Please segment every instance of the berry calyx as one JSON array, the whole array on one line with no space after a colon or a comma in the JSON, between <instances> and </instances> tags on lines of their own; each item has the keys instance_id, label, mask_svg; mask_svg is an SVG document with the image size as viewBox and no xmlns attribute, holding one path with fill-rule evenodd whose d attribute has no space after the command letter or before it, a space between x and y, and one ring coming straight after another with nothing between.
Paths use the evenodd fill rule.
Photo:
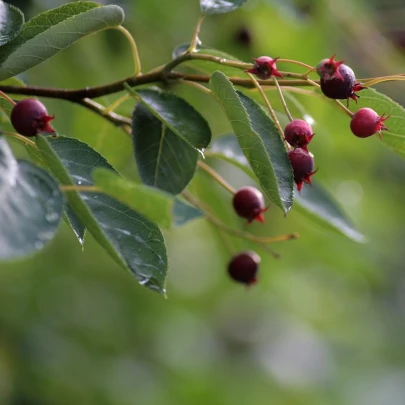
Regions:
<instances>
[{"instance_id":1,"label":"berry calyx","mask_svg":"<svg viewBox=\"0 0 405 405\"><path fill-rule=\"evenodd\" d=\"M339 77L335 73L335 77L331 78L320 76L320 83L323 94L329 98L336 99L353 99L357 104L358 95L354 92L361 90L365 88L360 83L356 83L355 75L352 69L346 65L342 64L338 66L337 70Z\"/></svg>"},{"instance_id":2,"label":"berry calyx","mask_svg":"<svg viewBox=\"0 0 405 405\"><path fill-rule=\"evenodd\" d=\"M317 66L316 70L320 77L326 79L324 80L329 80L335 78L340 80L344 80L338 68L342 65L344 61L335 61L335 56L334 54L331 58L327 59L323 59Z\"/></svg>"},{"instance_id":3,"label":"berry calyx","mask_svg":"<svg viewBox=\"0 0 405 405\"><path fill-rule=\"evenodd\" d=\"M285 139L292 147L297 148L301 148L307 151L307 146L311 141L314 135L311 128L310 124L303 120L297 119L292 121L285 127L284 134Z\"/></svg>"},{"instance_id":4,"label":"berry calyx","mask_svg":"<svg viewBox=\"0 0 405 405\"><path fill-rule=\"evenodd\" d=\"M362 138L368 137L378 132L380 139L382 139L381 131L387 129L383 122L387 120L390 116L385 116L385 114L379 116L373 109L369 108L361 108L354 114L351 120L350 125L351 130L355 136Z\"/></svg>"},{"instance_id":5,"label":"berry calyx","mask_svg":"<svg viewBox=\"0 0 405 405\"><path fill-rule=\"evenodd\" d=\"M254 64L253 68L245 71L254 74L261 79L265 80L270 78L272 76L276 76L282 78L283 77L276 67L276 62L278 58L273 59L267 56L264 56L254 59Z\"/></svg>"},{"instance_id":6,"label":"berry calyx","mask_svg":"<svg viewBox=\"0 0 405 405\"><path fill-rule=\"evenodd\" d=\"M55 132L49 122L55 118L48 115L46 107L39 101L35 99L23 99L16 104L13 108L10 119L13 126L18 133L27 137L31 137L36 135L41 132Z\"/></svg>"},{"instance_id":7,"label":"berry calyx","mask_svg":"<svg viewBox=\"0 0 405 405\"><path fill-rule=\"evenodd\" d=\"M254 220L264 223L264 218L262 214L269 208L265 208L264 198L262 193L257 189L253 187L247 186L243 187L236 192L233 198L233 206L236 212L239 216L248 220L248 223L250 223Z\"/></svg>"},{"instance_id":8,"label":"berry calyx","mask_svg":"<svg viewBox=\"0 0 405 405\"><path fill-rule=\"evenodd\" d=\"M312 154L305 150L301 148L297 148L292 150L288 151L288 157L290 161L293 170L294 180L297 186L297 190L301 191L304 183L311 184L311 176L315 174L316 170L314 172L314 159Z\"/></svg>"},{"instance_id":9,"label":"berry calyx","mask_svg":"<svg viewBox=\"0 0 405 405\"><path fill-rule=\"evenodd\" d=\"M254 252L249 251L247 252L243 252L233 257L228 266L228 273L231 278L236 281L245 284L249 286L257 282L257 275L259 267L261 260L259 255Z\"/></svg>"}]
</instances>

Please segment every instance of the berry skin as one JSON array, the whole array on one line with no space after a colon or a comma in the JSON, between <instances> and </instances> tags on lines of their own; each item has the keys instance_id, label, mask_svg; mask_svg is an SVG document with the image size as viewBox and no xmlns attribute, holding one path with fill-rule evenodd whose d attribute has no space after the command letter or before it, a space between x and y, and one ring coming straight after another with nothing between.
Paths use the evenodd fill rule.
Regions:
<instances>
[{"instance_id":1,"label":"berry skin","mask_svg":"<svg viewBox=\"0 0 405 405\"><path fill-rule=\"evenodd\" d=\"M388 116L384 117L384 113L381 117L373 110L369 108L361 108L354 114L352 118L350 123L350 127L354 135L361 138L365 138L373 135L378 132L380 139L382 139L381 130L387 130L387 127L382 123L390 117Z\"/></svg>"},{"instance_id":2,"label":"berry skin","mask_svg":"<svg viewBox=\"0 0 405 405\"><path fill-rule=\"evenodd\" d=\"M31 137L36 135L41 132L55 132L49 122L55 118L50 116L49 117L46 107L39 101L35 99L23 99L16 104L13 108L10 119L13 126L18 133L27 137Z\"/></svg>"},{"instance_id":3,"label":"berry skin","mask_svg":"<svg viewBox=\"0 0 405 405\"><path fill-rule=\"evenodd\" d=\"M336 61L334 60L335 56L334 54L331 58L327 59L323 59L317 66L316 70L320 77L326 80L330 80L331 79L336 78L340 80L344 80L340 73L338 68L343 64L343 61Z\"/></svg>"},{"instance_id":4,"label":"berry skin","mask_svg":"<svg viewBox=\"0 0 405 405\"><path fill-rule=\"evenodd\" d=\"M233 206L236 212L239 216L248 220L248 223L250 223L254 220L258 220L260 222L264 222L263 212L267 211L268 208L265 208L264 198L261 192L257 189L253 187L247 186L243 187L236 192L233 198Z\"/></svg>"},{"instance_id":5,"label":"berry skin","mask_svg":"<svg viewBox=\"0 0 405 405\"><path fill-rule=\"evenodd\" d=\"M273 59L266 56L262 56L254 60L254 65L252 69L247 70L245 71L254 74L259 78L264 80L268 79L272 76L277 76L283 79L283 77L276 67L276 62L278 58Z\"/></svg>"},{"instance_id":6,"label":"berry skin","mask_svg":"<svg viewBox=\"0 0 405 405\"><path fill-rule=\"evenodd\" d=\"M307 146L311 141L314 135L311 127L305 120L296 119L289 123L285 128L284 133L285 139L292 147L297 148L301 148L308 151Z\"/></svg>"},{"instance_id":7,"label":"berry skin","mask_svg":"<svg viewBox=\"0 0 405 405\"><path fill-rule=\"evenodd\" d=\"M297 190L300 192L304 183L311 184L311 176L317 171L314 171L314 159L312 154L301 148L296 148L288 152L288 156L293 170L294 180L297 186Z\"/></svg>"},{"instance_id":8,"label":"berry skin","mask_svg":"<svg viewBox=\"0 0 405 405\"><path fill-rule=\"evenodd\" d=\"M334 77L331 79L321 76L320 83L323 94L329 98L336 99L347 99L351 98L357 102L359 96L354 92L364 89L363 85L356 83L356 79L353 70L347 65L342 64L338 66L338 67Z\"/></svg>"},{"instance_id":9,"label":"berry skin","mask_svg":"<svg viewBox=\"0 0 405 405\"><path fill-rule=\"evenodd\" d=\"M255 252L249 252L243 252L233 257L228 266L228 273L231 278L236 281L245 284L249 286L256 283L258 270L261 259Z\"/></svg>"}]
</instances>

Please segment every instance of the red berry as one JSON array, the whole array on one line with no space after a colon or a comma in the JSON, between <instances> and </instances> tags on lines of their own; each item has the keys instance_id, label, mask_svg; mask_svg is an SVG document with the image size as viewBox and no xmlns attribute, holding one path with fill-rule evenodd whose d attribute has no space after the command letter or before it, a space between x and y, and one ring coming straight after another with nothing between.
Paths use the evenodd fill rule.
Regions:
<instances>
[{"instance_id":1,"label":"red berry","mask_svg":"<svg viewBox=\"0 0 405 405\"><path fill-rule=\"evenodd\" d=\"M285 139L292 147L297 148L301 148L307 151L307 146L311 141L314 135L311 127L305 120L296 119L289 123L285 128L284 133Z\"/></svg>"},{"instance_id":2,"label":"red berry","mask_svg":"<svg viewBox=\"0 0 405 405\"><path fill-rule=\"evenodd\" d=\"M382 138L381 133L382 130L387 130L387 127L382 123L390 117L388 116L384 117L384 113L381 117L373 110L369 108L361 108L354 114L352 118L350 123L350 127L354 135L361 138L365 138L370 136L378 132L380 139Z\"/></svg>"},{"instance_id":3,"label":"red berry","mask_svg":"<svg viewBox=\"0 0 405 405\"><path fill-rule=\"evenodd\" d=\"M261 214L269 208L265 208L264 198L261 192L257 189L253 187L247 186L238 190L235 194L233 198L233 206L236 212L240 217L248 219L248 223L250 223L254 220L258 220L260 222L264 223L264 218Z\"/></svg>"},{"instance_id":4,"label":"red berry","mask_svg":"<svg viewBox=\"0 0 405 405\"><path fill-rule=\"evenodd\" d=\"M333 78L337 78L338 79L343 80L338 68L343 64L343 61L336 61L334 60L335 56L334 54L331 58L327 59L323 59L317 66L316 70L320 77L326 79L324 80L329 80Z\"/></svg>"},{"instance_id":5,"label":"red berry","mask_svg":"<svg viewBox=\"0 0 405 405\"><path fill-rule=\"evenodd\" d=\"M28 137L34 136L41 132L55 132L49 122L55 118L50 116L49 117L46 107L39 101L35 99L25 99L18 102L13 108L10 119L13 126L18 133Z\"/></svg>"},{"instance_id":6,"label":"red berry","mask_svg":"<svg viewBox=\"0 0 405 405\"><path fill-rule=\"evenodd\" d=\"M228 266L228 273L232 279L238 282L248 285L254 284L257 280L257 276L259 265L261 260L259 256L254 252L243 252L233 257Z\"/></svg>"},{"instance_id":7,"label":"red berry","mask_svg":"<svg viewBox=\"0 0 405 405\"><path fill-rule=\"evenodd\" d=\"M311 176L317 171L314 171L314 160L313 155L301 148L297 148L288 152L288 156L293 170L294 180L297 186L298 191L301 191L303 183L311 184Z\"/></svg>"},{"instance_id":8,"label":"red berry","mask_svg":"<svg viewBox=\"0 0 405 405\"><path fill-rule=\"evenodd\" d=\"M254 59L254 64L253 68L246 71L247 72L254 74L261 79L265 80L270 78L272 76L277 76L283 79L283 77L276 67L276 62L278 58L273 59L267 56L264 56Z\"/></svg>"},{"instance_id":9,"label":"red berry","mask_svg":"<svg viewBox=\"0 0 405 405\"><path fill-rule=\"evenodd\" d=\"M360 97L354 92L364 89L363 85L356 83L356 79L353 71L348 65L340 64L333 78L328 78L321 75L320 83L323 94L329 98L336 99L347 99L351 98L357 102L357 98Z\"/></svg>"}]
</instances>

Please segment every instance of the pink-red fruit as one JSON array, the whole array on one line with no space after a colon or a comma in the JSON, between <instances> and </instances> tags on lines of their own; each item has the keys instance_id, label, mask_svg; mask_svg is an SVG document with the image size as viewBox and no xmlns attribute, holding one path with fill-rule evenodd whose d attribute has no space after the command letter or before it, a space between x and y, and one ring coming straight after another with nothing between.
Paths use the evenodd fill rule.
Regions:
<instances>
[{"instance_id":1,"label":"pink-red fruit","mask_svg":"<svg viewBox=\"0 0 405 405\"><path fill-rule=\"evenodd\" d=\"M264 218L262 213L266 211L264 199L263 194L257 189L253 187L247 186L243 187L236 192L233 198L233 206L236 212L239 216L248 220L248 223L250 223L254 220L258 220L260 222L264 223Z\"/></svg>"},{"instance_id":2,"label":"pink-red fruit","mask_svg":"<svg viewBox=\"0 0 405 405\"><path fill-rule=\"evenodd\" d=\"M297 148L301 148L307 151L307 146L311 141L314 135L311 127L306 121L297 119L290 122L285 128L284 133L285 139L292 147Z\"/></svg>"},{"instance_id":3,"label":"pink-red fruit","mask_svg":"<svg viewBox=\"0 0 405 405\"><path fill-rule=\"evenodd\" d=\"M293 170L294 180L297 186L298 191L302 191L301 190L304 183L311 184L311 176L317 171L314 171L314 160L313 155L301 148L296 148L288 152L288 156Z\"/></svg>"},{"instance_id":4,"label":"pink-red fruit","mask_svg":"<svg viewBox=\"0 0 405 405\"><path fill-rule=\"evenodd\" d=\"M276 67L276 62L278 58L273 59L267 56L264 56L254 59L254 64L253 68L246 71L247 72L254 74L259 78L264 80L268 79L272 76L276 76L282 78L283 77Z\"/></svg>"},{"instance_id":5,"label":"pink-red fruit","mask_svg":"<svg viewBox=\"0 0 405 405\"><path fill-rule=\"evenodd\" d=\"M343 80L338 68L343 64L343 61L336 61L334 60L335 56L334 54L331 58L327 59L323 59L317 66L317 72L322 79L329 80L335 78L342 80Z\"/></svg>"},{"instance_id":6,"label":"pink-red fruit","mask_svg":"<svg viewBox=\"0 0 405 405\"><path fill-rule=\"evenodd\" d=\"M46 107L39 101L35 99L25 99L20 101L13 107L10 118L13 126L18 133L27 137L31 137L36 135L41 132L48 132L52 133L56 131L51 126L49 122L55 118L48 115Z\"/></svg>"},{"instance_id":7,"label":"pink-red fruit","mask_svg":"<svg viewBox=\"0 0 405 405\"><path fill-rule=\"evenodd\" d=\"M259 266L261 260L259 256L254 252L247 251L249 252L243 252L233 257L228 266L228 273L231 278L236 281L245 284L249 286L256 283Z\"/></svg>"},{"instance_id":8,"label":"pink-red fruit","mask_svg":"<svg viewBox=\"0 0 405 405\"><path fill-rule=\"evenodd\" d=\"M387 127L382 123L390 117L388 116L380 116L373 110L369 108L361 108L354 114L352 118L350 123L350 127L354 135L361 138L365 138L373 135L378 132L380 139L382 139L381 132L383 130L387 130Z\"/></svg>"}]
</instances>

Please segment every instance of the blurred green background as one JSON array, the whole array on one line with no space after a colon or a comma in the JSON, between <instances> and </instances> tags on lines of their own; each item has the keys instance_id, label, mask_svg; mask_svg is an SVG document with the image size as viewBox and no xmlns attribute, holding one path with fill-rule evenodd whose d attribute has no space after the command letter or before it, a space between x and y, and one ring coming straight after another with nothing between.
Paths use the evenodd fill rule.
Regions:
<instances>
[{"instance_id":1,"label":"blurred green background","mask_svg":"<svg viewBox=\"0 0 405 405\"><path fill-rule=\"evenodd\" d=\"M405 162L374 137L362 140L351 135L348 119L330 102L323 98L299 96L300 108L290 105L295 118L313 117L316 136L311 146L319 169L316 177L336 198L369 242L361 245L319 227L294 210L285 218L275 206L266 214L266 225L254 224L249 230L266 236L299 231L300 239L272 246L282 255L279 261L245 241L225 236L200 219L166 234L169 254L168 300L143 288L104 253L91 237L87 237L84 252L64 223L57 237L41 253L22 262L0 265L0 403L14 405L66 404L129 405L191 404L248 405L397 405L405 403L405 190ZM402 1L250 0L245 8L229 14L207 18L200 33L204 45L215 47L248 62L252 56L268 55L299 60L314 65L335 53L355 70L358 78L405 72L405 6ZM122 78L133 71L129 45L119 32L107 31L85 39L21 77L30 84L71 88L95 85ZM125 25L136 39L145 71L168 61L175 46L190 39L199 14L199 0L117 0L127 13ZM83 139L107 157L123 173L136 179L130 137L90 112L63 101L45 100L49 111L56 115L55 126L59 133ZM259 284L248 290L228 279L225 268L232 254L244 249L254 249L263 257ZM198 174L192 186L202 199L206 199L221 219L242 229L245 225L230 209L231 197L203 174ZM175 90L203 112L215 135L231 131L224 116L210 98L184 86L174 86ZM22 0L10 2L24 8L27 18L64 2L53 0ZM236 188L250 182L239 170L208 159ZM403 84L383 84L377 88L405 105ZM133 106L130 102L120 110L130 113ZM277 104L276 93L269 91L269 97ZM108 104L115 99L111 97L100 100ZM13 142L17 154L24 152Z\"/></svg>"}]
</instances>

